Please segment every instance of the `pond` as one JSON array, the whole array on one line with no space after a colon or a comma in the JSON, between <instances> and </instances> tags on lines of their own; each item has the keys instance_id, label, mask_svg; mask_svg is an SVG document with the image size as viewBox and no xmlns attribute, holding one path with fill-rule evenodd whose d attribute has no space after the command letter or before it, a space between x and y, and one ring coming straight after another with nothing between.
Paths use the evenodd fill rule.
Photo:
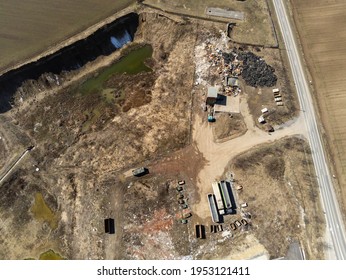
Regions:
<instances>
[{"instance_id":1,"label":"pond","mask_svg":"<svg viewBox=\"0 0 346 280\"><path fill-rule=\"evenodd\" d=\"M93 93L92 92L105 90L106 92L105 94L109 93L109 88L108 90L104 88L104 84L109 78L115 74L122 74L124 73L132 75L137 74L141 72L148 72L152 70L144 63L147 59L151 58L153 51L151 45L145 45L132 51L110 66L105 69L94 78L89 79L80 86L79 91L83 94Z\"/></svg>"}]
</instances>

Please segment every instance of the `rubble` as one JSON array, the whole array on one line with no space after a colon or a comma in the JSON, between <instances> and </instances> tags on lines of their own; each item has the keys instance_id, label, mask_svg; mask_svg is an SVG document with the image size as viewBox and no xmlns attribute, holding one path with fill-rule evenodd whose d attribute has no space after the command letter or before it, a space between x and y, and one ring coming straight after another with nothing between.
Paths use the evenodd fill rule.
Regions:
<instances>
[{"instance_id":1,"label":"rubble","mask_svg":"<svg viewBox=\"0 0 346 280\"><path fill-rule=\"evenodd\" d=\"M238 57L238 59L243 61L243 67L242 76L247 84L254 87L260 86L261 87L265 87L263 86L270 87L275 86L277 81L277 77L275 74L275 69L271 66L266 63L263 58L261 58L250 52L241 52Z\"/></svg>"},{"instance_id":2,"label":"rubble","mask_svg":"<svg viewBox=\"0 0 346 280\"><path fill-rule=\"evenodd\" d=\"M208 67L210 69L208 74L213 74L220 77L223 82L221 90L225 95L237 95L242 92L238 81L238 77L242 77L247 85L254 87L271 87L276 85L277 79L274 68L266 63L264 59L249 51L245 51L241 48L227 49L227 42L222 38L219 39L211 38L204 42L197 52L199 54L198 58L203 58L208 66L204 68L200 65L203 60L201 59L197 59L197 72L196 70L198 84L203 83L206 79L201 77L206 77Z\"/></svg>"}]
</instances>

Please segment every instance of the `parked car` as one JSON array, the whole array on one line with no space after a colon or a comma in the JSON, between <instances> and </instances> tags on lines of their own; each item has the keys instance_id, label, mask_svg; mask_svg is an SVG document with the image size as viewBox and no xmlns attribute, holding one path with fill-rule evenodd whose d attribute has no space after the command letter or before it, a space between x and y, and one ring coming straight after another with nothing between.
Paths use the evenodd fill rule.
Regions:
<instances>
[{"instance_id":1,"label":"parked car","mask_svg":"<svg viewBox=\"0 0 346 280\"><path fill-rule=\"evenodd\" d=\"M244 226L248 224L248 222L244 219L242 219L241 222Z\"/></svg>"},{"instance_id":2,"label":"parked car","mask_svg":"<svg viewBox=\"0 0 346 280\"><path fill-rule=\"evenodd\" d=\"M185 181L183 180L181 180L179 181L178 182L179 185L184 185L185 183Z\"/></svg>"},{"instance_id":3,"label":"parked car","mask_svg":"<svg viewBox=\"0 0 346 280\"><path fill-rule=\"evenodd\" d=\"M234 223L237 227L241 227L242 225L237 219Z\"/></svg>"},{"instance_id":4,"label":"parked car","mask_svg":"<svg viewBox=\"0 0 346 280\"><path fill-rule=\"evenodd\" d=\"M232 230L236 230L237 228L237 226L233 223L231 223L230 226Z\"/></svg>"},{"instance_id":5,"label":"parked car","mask_svg":"<svg viewBox=\"0 0 346 280\"><path fill-rule=\"evenodd\" d=\"M188 218L192 216L192 213L190 212L186 212L182 214L182 216L184 219Z\"/></svg>"}]
</instances>

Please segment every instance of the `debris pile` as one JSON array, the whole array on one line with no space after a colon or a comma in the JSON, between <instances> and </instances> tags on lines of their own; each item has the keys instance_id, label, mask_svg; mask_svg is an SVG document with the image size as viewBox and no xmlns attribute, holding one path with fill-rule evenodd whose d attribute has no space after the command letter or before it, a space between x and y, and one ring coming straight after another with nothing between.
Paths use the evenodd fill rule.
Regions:
<instances>
[{"instance_id":1,"label":"debris pile","mask_svg":"<svg viewBox=\"0 0 346 280\"><path fill-rule=\"evenodd\" d=\"M243 67L242 76L247 84L254 87L260 86L261 87L265 87L263 86L270 87L275 86L277 79L274 68L266 63L263 58L261 58L250 52L240 52L238 58L239 60L243 61Z\"/></svg>"},{"instance_id":2,"label":"debris pile","mask_svg":"<svg viewBox=\"0 0 346 280\"><path fill-rule=\"evenodd\" d=\"M274 68L266 63L264 59L249 51L245 51L241 48L234 48L225 52L220 48L216 46L215 39L208 39L204 45L207 54L211 72L210 73L218 75L224 83L222 89L226 95L234 94L235 95L239 94L241 91L239 87L238 77L242 76L247 85L254 87L271 87L276 85L277 79Z\"/></svg>"}]
</instances>

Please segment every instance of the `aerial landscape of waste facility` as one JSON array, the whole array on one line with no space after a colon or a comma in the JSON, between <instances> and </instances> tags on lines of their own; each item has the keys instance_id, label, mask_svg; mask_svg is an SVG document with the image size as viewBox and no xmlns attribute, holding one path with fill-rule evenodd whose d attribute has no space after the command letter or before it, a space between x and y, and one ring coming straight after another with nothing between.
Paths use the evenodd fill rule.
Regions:
<instances>
[{"instance_id":1,"label":"aerial landscape of waste facility","mask_svg":"<svg viewBox=\"0 0 346 280\"><path fill-rule=\"evenodd\" d=\"M0 147L0 259L135 260L288 259L344 259L346 255L344 224L346 210L344 112L344 90L343 68L346 52L342 27L345 20L346 4L341 0L327 1L277 0L202 0L198 1L176 0L124 0L28 1L18 6L19 1L2 0L0 15Z\"/></svg>"}]
</instances>

